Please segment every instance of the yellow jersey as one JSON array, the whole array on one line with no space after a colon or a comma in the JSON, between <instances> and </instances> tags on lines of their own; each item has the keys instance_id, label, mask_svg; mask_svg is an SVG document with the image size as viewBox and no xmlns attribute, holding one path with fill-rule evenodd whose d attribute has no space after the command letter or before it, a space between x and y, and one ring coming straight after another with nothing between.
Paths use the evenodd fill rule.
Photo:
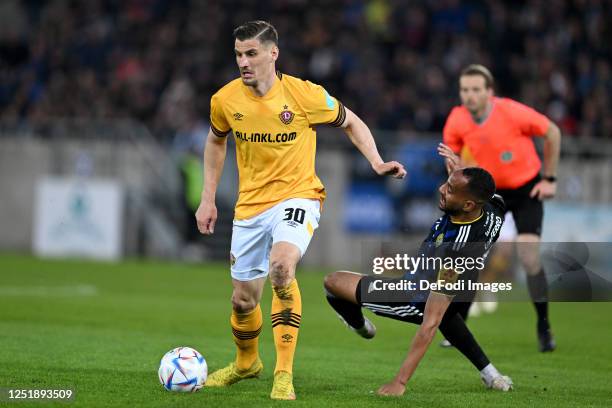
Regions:
<instances>
[{"instance_id":1,"label":"yellow jersey","mask_svg":"<svg viewBox=\"0 0 612 408\"><path fill-rule=\"evenodd\" d=\"M322 124L341 126L345 119L346 111L342 104L326 92L324 88L311 82L278 73L270 90L261 97L255 96L240 78L233 80L211 97L211 130L218 137L226 137L232 130L236 141L236 153L239 176L239 195L235 210L235 219L248 219L287 199L294 198L309 198L323 201L325 197L325 188L315 173L316 133L315 126Z\"/></svg>"}]
</instances>

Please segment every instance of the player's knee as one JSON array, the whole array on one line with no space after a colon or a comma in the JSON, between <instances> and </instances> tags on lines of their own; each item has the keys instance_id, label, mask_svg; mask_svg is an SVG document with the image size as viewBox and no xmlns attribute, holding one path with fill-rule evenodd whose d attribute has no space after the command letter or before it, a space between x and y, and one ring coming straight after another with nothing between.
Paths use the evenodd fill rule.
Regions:
<instances>
[{"instance_id":1,"label":"player's knee","mask_svg":"<svg viewBox=\"0 0 612 408\"><path fill-rule=\"evenodd\" d=\"M273 286L278 287L284 287L288 286L293 281L294 277L294 268L290 263L285 260L280 259L271 261L270 268L270 278Z\"/></svg>"},{"instance_id":2,"label":"player's knee","mask_svg":"<svg viewBox=\"0 0 612 408\"><path fill-rule=\"evenodd\" d=\"M327 292L331 293L333 294L337 286L337 284L339 280L339 273L337 272L334 272L327 274L324 279L324 286Z\"/></svg>"},{"instance_id":3,"label":"player's knee","mask_svg":"<svg viewBox=\"0 0 612 408\"><path fill-rule=\"evenodd\" d=\"M253 310L257 306L257 302L254 298L247 296L243 294L239 294L233 293L231 301L233 310L239 313L247 313Z\"/></svg>"},{"instance_id":4,"label":"player's knee","mask_svg":"<svg viewBox=\"0 0 612 408\"><path fill-rule=\"evenodd\" d=\"M529 275L535 275L539 273L541 268L540 259L540 237L534 234L520 234L517 238L517 254L521 264Z\"/></svg>"},{"instance_id":5,"label":"player's knee","mask_svg":"<svg viewBox=\"0 0 612 408\"><path fill-rule=\"evenodd\" d=\"M429 342L434 337L436 333L438 328L438 324L430 323L423 323L418 331L416 335L422 337L425 341Z\"/></svg>"},{"instance_id":6,"label":"player's knee","mask_svg":"<svg viewBox=\"0 0 612 408\"><path fill-rule=\"evenodd\" d=\"M518 250L518 255L521 263L524 268L529 275L533 275L538 274L541 268L540 264L539 253L535 251L532 251L528 249Z\"/></svg>"},{"instance_id":7,"label":"player's knee","mask_svg":"<svg viewBox=\"0 0 612 408\"><path fill-rule=\"evenodd\" d=\"M539 274L541 269L539 262L535 262L525 263L524 261L523 266L528 275L534 276Z\"/></svg>"}]
</instances>

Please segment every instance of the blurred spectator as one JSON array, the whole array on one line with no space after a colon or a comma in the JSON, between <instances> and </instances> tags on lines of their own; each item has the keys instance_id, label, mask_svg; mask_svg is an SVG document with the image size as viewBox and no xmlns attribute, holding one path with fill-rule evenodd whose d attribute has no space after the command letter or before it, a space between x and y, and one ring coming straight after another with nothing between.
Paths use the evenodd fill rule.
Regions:
<instances>
[{"instance_id":1,"label":"blurred spectator","mask_svg":"<svg viewBox=\"0 0 612 408\"><path fill-rule=\"evenodd\" d=\"M456 99L456 78L461 67L474 62L489 66L498 79L497 93L521 100L553 118L567 135L612 138L612 47L611 2L591 0L538 0L502 1L419 0L407 3L388 0L275 0L270 2L181 0L104 0L80 1L56 0L5 0L0 3L0 120L41 122L53 117L110 118L132 117L144 121L159 139L169 143L177 132L208 116L209 96L237 74L232 55L232 27L250 19L267 19L278 27L281 44L280 67L288 73L316 80L377 129L440 132L445 118Z\"/></svg>"}]
</instances>

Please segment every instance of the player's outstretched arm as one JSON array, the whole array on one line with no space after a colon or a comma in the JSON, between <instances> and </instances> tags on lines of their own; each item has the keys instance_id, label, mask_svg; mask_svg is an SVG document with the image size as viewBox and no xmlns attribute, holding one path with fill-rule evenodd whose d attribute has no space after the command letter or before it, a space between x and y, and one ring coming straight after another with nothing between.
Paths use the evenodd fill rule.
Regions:
<instances>
[{"instance_id":1,"label":"player's outstretched arm","mask_svg":"<svg viewBox=\"0 0 612 408\"><path fill-rule=\"evenodd\" d=\"M442 294L431 292L426 303L423 319L423 321L413 339L408 354L395 378L391 382L381 386L378 390L379 395L390 395L398 396L403 395L407 383L413 374L433 339L442 319L453 298Z\"/></svg>"},{"instance_id":2,"label":"player's outstretched arm","mask_svg":"<svg viewBox=\"0 0 612 408\"><path fill-rule=\"evenodd\" d=\"M214 229L217 218L217 211L215 203L215 198L226 155L227 143L227 137L218 137L209 129L204 154L204 182L200 205L197 210L195 215L199 231L203 234L208 235L214 233Z\"/></svg>"},{"instance_id":3,"label":"player's outstretched arm","mask_svg":"<svg viewBox=\"0 0 612 408\"><path fill-rule=\"evenodd\" d=\"M374 139L370 130L366 124L355 114L346 107L346 118L342 127L352 142L366 158L370 163L374 171L379 175L389 175L400 179L405 177L406 171L401 163L396 161L384 162L377 149Z\"/></svg>"}]
</instances>

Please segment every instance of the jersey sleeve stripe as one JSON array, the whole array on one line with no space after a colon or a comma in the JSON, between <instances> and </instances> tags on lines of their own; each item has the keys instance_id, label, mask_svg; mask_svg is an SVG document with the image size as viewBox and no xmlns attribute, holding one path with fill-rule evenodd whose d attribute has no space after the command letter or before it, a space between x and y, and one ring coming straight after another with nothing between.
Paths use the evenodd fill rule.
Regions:
<instances>
[{"instance_id":1,"label":"jersey sleeve stripe","mask_svg":"<svg viewBox=\"0 0 612 408\"><path fill-rule=\"evenodd\" d=\"M218 137L224 137L228 135L231 130L231 129L225 132L222 131L217 129L212 125L211 124L211 129L214 134Z\"/></svg>"},{"instance_id":2,"label":"jersey sleeve stripe","mask_svg":"<svg viewBox=\"0 0 612 408\"><path fill-rule=\"evenodd\" d=\"M469 233L471 229L471 225L465 226L466 225L460 227L460 229L454 244L453 246L453 250L457 251L458 250L464 245L461 244L465 243L469 235Z\"/></svg>"},{"instance_id":3,"label":"jersey sleeve stripe","mask_svg":"<svg viewBox=\"0 0 612 408\"><path fill-rule=\"evenodd\" d=\"M453 250L456 250L457 246L457 242L459 242L464 230L464 226L461 226L456 236L454 243L452 247Z\"/></svg>"},{"instance_id":4,"label":"jersey sleeve stripe","mask_svg":"<svg viewBox=\"0 0 612 408\"><path fill-rule=\"evenodd\" d=\"M335 120L328 125L332 126L337 127L341 126L344 122L346 117L346 111L344 105L339 101L338 100L339 108L338 114Z\"/></svg>"},{"instance_id":5,"label":"jersey sleeve stripe","mask_svg":"<svg viewBox=\"0 0 612 408\"><path fill-rule=\"evenodd\" d=\"M468 240L468 238L470 234L471 229L471 225L470 225L468 226L467 226L466 230L463 236L460 244L458 249L459 249L463 248Z\"/></svg>"}]
</instances>

